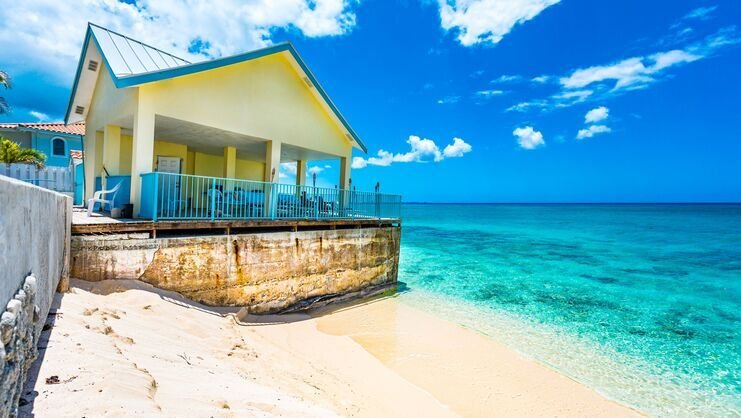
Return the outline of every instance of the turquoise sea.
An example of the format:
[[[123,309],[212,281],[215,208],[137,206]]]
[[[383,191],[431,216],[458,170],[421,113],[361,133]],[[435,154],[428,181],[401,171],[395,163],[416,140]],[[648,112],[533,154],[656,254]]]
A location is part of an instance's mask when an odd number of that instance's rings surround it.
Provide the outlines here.
[[[479,331],[598,390],[602,394],[635,407],[651,415],[663,417],[741,417],[741,205],[442,205],[410,204],[404,206],[399,280],[406,284],[401,300]]]

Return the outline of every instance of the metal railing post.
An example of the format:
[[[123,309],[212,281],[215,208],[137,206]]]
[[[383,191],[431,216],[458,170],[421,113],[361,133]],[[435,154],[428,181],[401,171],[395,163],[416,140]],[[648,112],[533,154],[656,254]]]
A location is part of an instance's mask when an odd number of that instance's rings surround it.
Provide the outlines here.
[[[214,221],[216,216],[216,188],[215,179],[211,178],[213,179],[210,180],[211,186],[208,191],[208,195],[209,193],[211,197],[211,221]]]
[[[154,172],[154,182],[153,201],[153,221],[157,222],[158,218],[158,195],[159,181],[158,172]],[[139,180],[143,182],[143,179]]]

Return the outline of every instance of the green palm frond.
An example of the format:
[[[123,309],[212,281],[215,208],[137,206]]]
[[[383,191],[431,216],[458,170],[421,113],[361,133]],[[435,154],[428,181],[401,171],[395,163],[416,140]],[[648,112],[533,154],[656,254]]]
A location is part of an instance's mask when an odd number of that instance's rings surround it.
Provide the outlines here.
[[[10,78],[7,72],[0,70],[0,86],[2,86],[7,89],[11,88],[12,87],[12,83]]]
[[[23,148],[17,143],[6,138],[0,137],[0,162],[8,164],[17,163],[33,164],[40,168],[43,167],[47,157],[44,153],[36,150]]]

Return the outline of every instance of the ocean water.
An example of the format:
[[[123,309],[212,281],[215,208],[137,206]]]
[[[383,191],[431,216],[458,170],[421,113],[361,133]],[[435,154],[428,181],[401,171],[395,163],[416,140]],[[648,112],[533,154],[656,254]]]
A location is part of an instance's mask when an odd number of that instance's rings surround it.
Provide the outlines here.
[[[404,205],[399,280],[407,284],[401,300],[481,332],[596,389],[600,393],[659,417],[741,417],[741,205]]]

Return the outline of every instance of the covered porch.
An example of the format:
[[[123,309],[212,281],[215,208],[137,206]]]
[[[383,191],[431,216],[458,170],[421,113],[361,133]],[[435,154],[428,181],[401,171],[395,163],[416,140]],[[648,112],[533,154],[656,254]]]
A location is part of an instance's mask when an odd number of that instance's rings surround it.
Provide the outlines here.
[[[155,221],[167,220],[328,219],[391,219],[400,217],[401,196],[371,192],[360,192],[351,188],[350,170],[351,148],[347,147],[345,153],[303,147],[287,142],[266,139],[160,115],[144,118],[134,116],[107,123],[88,135],[93,141],[86,141],[86,190],[115,190],[112,207],[133,204],[133,217]],[[308,161],[336,162],[339,166],[339,174],[334,187],[317,187],[306,184]],[[296,168],[295,184],[278,183],[281,163],[294,163]]]

